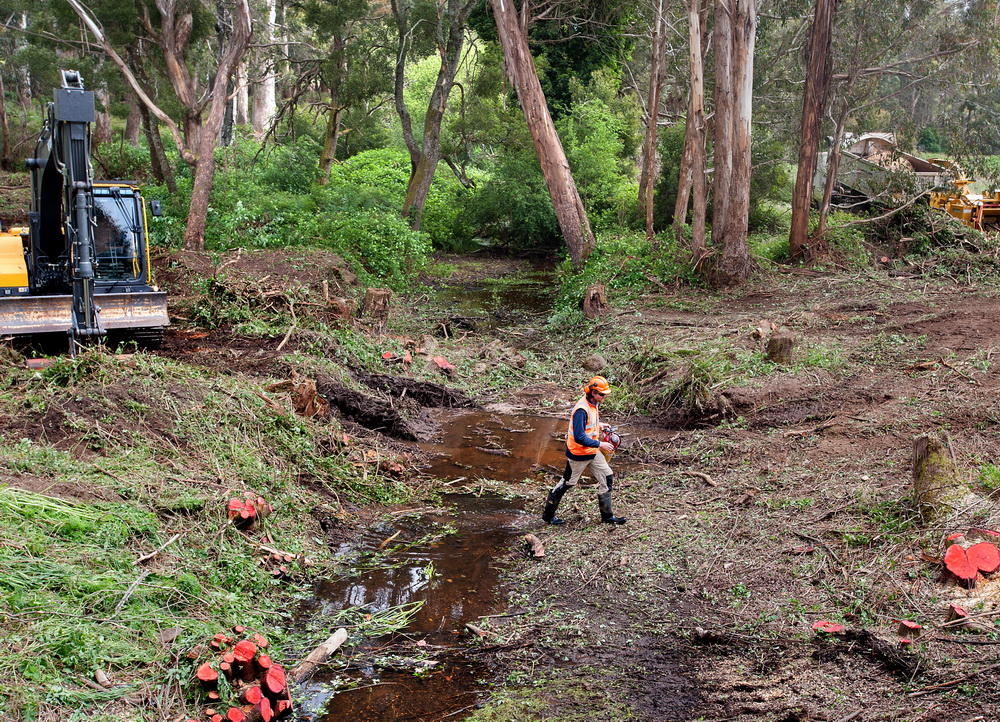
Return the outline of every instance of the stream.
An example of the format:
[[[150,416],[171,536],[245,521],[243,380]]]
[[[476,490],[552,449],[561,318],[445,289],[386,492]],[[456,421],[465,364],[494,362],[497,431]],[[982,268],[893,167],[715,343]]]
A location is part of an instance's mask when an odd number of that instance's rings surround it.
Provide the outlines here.
[[[299,721],[401,722],[405,720],[460,720],[487,698],[493,671],[467,651],[466,623],[480,624],[483,616],[504,614],[506,601],[502,564],[516,538],[539,525],[538,512],[494,493],[474,494],[444,494],[439,507],[399,513],[340,550],[346,559],[377,560],[348,578],[322,580],[296,614],[296,625],[329,633],[338,626],[344,609],[360,608],[371,616],[409,604],[422,603],[403,629],[395,633],[361,638],[353,631],[349,669],[322,670],[301,689]],[[543,474],[545,485],[564,468],[563,439],[566,422],[563,418],[430,409],[427,421],[439,429],[436,440],[419,446],[433,458],[425,473],[467,487],[478,479],[518,481]],[[550,271],[540,269],[521,280],[483,283],[473,288],[443,289],[435,297],[459,322],[474,325],[477,330],[494,329],[523,317],[545,314],[550,305]]]

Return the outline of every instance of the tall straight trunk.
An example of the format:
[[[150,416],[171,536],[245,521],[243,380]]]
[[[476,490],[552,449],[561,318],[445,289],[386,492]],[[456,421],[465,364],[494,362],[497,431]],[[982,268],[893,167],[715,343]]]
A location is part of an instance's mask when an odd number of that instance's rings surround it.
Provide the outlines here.
[[[793,197],[789,243],[790,255],[793,261],[801,260],[808,236],[809,211],[811,204],[823,115],[830,87],[832,65],[830,53],[833,19],[836,8],[836,0],[816,0],[807,64],[803,102],[801,134],[797,175]]]
[[[124,132],[124,141],[133,146],[138,146],[141,130],[142,132],[142,117],[140,111],[140,103],[136,97],[130,92],[127,97],[128,97],[129,112],[126,121]]]
[[[14,166],[7,110],[5,99],[5,84],[1,73],[0,76],[0,168],[8,172],[13,170]]]
[[[656,0],[654,27],[651,44],[650,86],[647,97],[646,116],[646,129],[643,148],[639,190],[639,205],[645,217],[647,240],[655,247],[655,233],[653,221],[653,200],[657,163],[657,127],[661,94],[663,82],[663,68],[665,60],[665,28],[666,0]]]
[[[726,223],[730,199],[732,119],[733,112],[732,59],[732,18],[729,1],[716,0],[715,5],[713,34],[715,82],[713,98],[715,110],[714,116],[713,221],[713,242],[721,240]]]
[[[235,86],[235,102],[234,123],[238,126],[243,126],[249,124],[249,88],[246,63],[244,59],[239,65],[236,72]]]
[[[571,173],[567,159],[547,106],[534,63],[527,44],[527,27],[526,16],[520,18],[510,0],[490,0],[496,22],[504,58],[506,71],[516,89],[562,233],[574,266],[580,268],[596,245],[583,204]]]
[[[687,221],[687,213],[690,202],[692,187],[692,159],[694,126],[690,113],[691,101],[689,96],[688,103],[688,115],[685,121],[685,133],[683,141],[678,183],[677,196],[675,202],[673,222],[673,231],[679,247],[682,243],[684,227]]]
[[[733,68],[733,89],[732,160],[729,196],[722,251],[717,267],[718,280],[724,284],[737,283],[748,279],[751,266],[747,240],[748,232],[750,182],[751,170],[753,65],[756,27],[756,0],[731,0],[734,8],[732,46]]]
[[[256,140],[263,140],[269,130],[276,112],[276,77],[275,64],[272,59],[276,17],[276,0],[266,0],[266,9],[261,28],[261,41],[266,47],[257,52],[258,66],[256,70],[256,79],[252,87],[252,106],[251,123]]]
[[[693,196],[691,252],[696,264],[704,258],[706,246],[706,208],[707,204],[704,96],[704,74],[701,44],[702,38],[700,7],[701,0],[689,0],[689,56],[691,83],[688,124],[691,129],[691,179]]]

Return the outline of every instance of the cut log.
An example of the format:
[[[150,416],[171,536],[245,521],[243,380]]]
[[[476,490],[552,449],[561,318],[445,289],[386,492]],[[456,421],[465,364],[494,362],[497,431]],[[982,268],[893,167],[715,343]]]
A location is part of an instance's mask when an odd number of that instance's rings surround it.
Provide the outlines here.
[[[584,296],[581,302],[581,308],[586,318],[591,319],[596,319],[608,314],[610,311],[610,305],[608,301],[606,287],[602,284],[593,284],[586,289]]]
[[[239,707],[233,707],[228,710],[225,719],[229,722],[244,722],[247,720],[247,716]]]
[[[542,543],[537,536],[529,533],[524,536],[525,545],[526,551],[529,557],[537,559],[545,558],[545,551]]]
[[[268,655],[264,654],[260,654],[257,660],[258,667],[265,671],[271,667],[273,663],[271,659]]]
[[[955,603],[950,603],[946,615],[946,622],[954,622],[957,620],[967,620],[969,615],[966,609]]]
[[[915,437],[913,444],[913,480],[916,505],[923,521],[927,523],[946,517],[965,507],[971,499],[971,492],[962,479],[961,474],[954,461],[951,449],[936,435],[928,434]]]
[[[385,332],[390,310],[391,291],[387,289],[369,288],[366,292],[359,313],[360,317],[368,323],[373,331],[381,334]]]
[[[812,625],[813,630],[818,634],[837,634],[844,631],[844,627],[840,624],[825,620],[821,620]]]
[[[345,643],[348,638],[348,634],[345,628],[339,628],[333,635],[315,649],[289,672],[289,677],[297,684],[301,684],[312,676],[318,668],[322,664]]]
[[[978,569],[970,563],[965,549],[957,544],[952,544],[945,553],[944,562],[946,569],[960,581],[969,586],[974,586],[978,575]]]
[[[268,641],[265,636],[259,633],[255,633],[253,638],[257,646],[262,650],[268,648]],[[291,561],[289,558],[287,561]]]
[[[286,676],[283,668],[279,665],[272,665],[267,671],[264,676],[263,683],[263,689],[266,694],[277,696],[283,692],[287,684]]]
[[[257,646],[252,642],[248,640],[242,640],[233,648],[233,655],[235,659],[242,663],[252,660],[255,656],[257,652]]]
[[[271,703],[267,697],[263,697],[258,704],[260,717],[265,722],[270,722],[273,716],[273,711]]]
[[[263,696],[260,686],[254,685],[244,689],[241,695],[241,700],[246,704],[256,705],[262,698]]]
[[[789,364],[792,362],[795,342],[795,338],[794,334],[782,331],[774,334],[768,339],[766,355],[769,360],[778,364]]]
[[[901,639],[914,639],[919,637],[922,632],[922,625],[919,624],[910,620],[896,620],[898,625],[897,631]]]
[[[969,563],[979,571],[985,574],[991,574],[1000,568],[1000,552],[994,544],[987,542],[980,542],[969,547],[966,551]]]
[[[456,367],[452,364],[443,356],[434,356],[431,360],[443,374],[444,374],[449,378],[454,378],[457,373]]]
[[[204,686],[214,688],[218,679],[218,671],[209,663],[205,663],[196,669],[196,676]]]

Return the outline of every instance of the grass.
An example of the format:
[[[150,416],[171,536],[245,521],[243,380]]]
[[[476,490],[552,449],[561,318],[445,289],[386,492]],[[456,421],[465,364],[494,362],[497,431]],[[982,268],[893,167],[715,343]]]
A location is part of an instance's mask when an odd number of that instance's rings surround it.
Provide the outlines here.
[[[260,533],[239,532],[226,522],[225,502],[248,489],[271,500],[277,511],[263,523],[269,544],[294,554],[305,552],[321,567],[333,564],[316,522],[303,512],[322,502],[335,514],[337,497],[395,501],[410,493],[397,482],[356,461],[330,443],[332,428],[279,410],[261,398],[262,391],[239,377],[215,376],[165,359],[138,354],[125,361],[95,350],[73,359],[63,358],[37,375],[26,370],[9,374],[0,409],[5,415],[36,421],[15,426],[41,430],[37,418],[47,413],[46,437],[0,436],[0,476],[33,478],[43,490],[85,489],[114,501],[85,501],[10,487],[0,489],[0,578],[2,625],[0,665],[10,692],[0,703],[5,718],[30,719],[55,714],[62,719],[93,719],[94,705],[123,696],[160,697],[166,710],[191,705],[188,664],[171,659],[176,650],[184,651],[237,623],[267,631],[278,657],[287,640],[282,613],[297,590],[296,584],[279,583],[257,562]],[[100,669],[123,686],[105,694],[85,687],[79,680],[91,678]],[[158,631],[175,626],[183,630],[170,649],[159,640]],[[298,483],[303,477],[332,492],[329,499],[318,498]],[[133,719],[157,719],[161,716],[145,703],[131,713]],[[149,563],[138,564],[139,557],[163,547]],[[61,436],[73,442],[63,450],[52,443]]]

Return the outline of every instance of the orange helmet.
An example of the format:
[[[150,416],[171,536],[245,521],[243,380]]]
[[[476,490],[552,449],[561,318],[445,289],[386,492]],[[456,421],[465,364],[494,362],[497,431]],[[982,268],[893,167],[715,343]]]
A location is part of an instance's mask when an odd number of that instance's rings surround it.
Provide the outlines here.
[[[606,379],[602,376],[594,376],[584,388],[585,393],[589,393],[593,391],[596,391],[606,395],[606,394],[610,393],[611,389]]]

